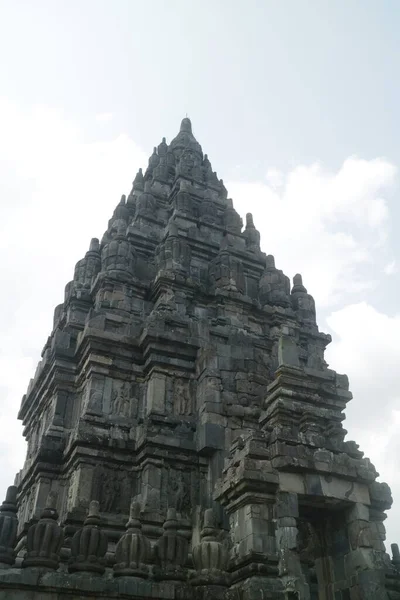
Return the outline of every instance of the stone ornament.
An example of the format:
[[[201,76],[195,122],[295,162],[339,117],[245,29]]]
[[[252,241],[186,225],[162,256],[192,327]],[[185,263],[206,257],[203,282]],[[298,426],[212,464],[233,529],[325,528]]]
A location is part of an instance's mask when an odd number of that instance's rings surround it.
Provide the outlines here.
[[[142,533],[142,526],[140,520],[140,516],[141,508],[139,502],[132,502],[130,510],[130,518],[127,524],[127,528],[126,532],[120,539],[116,547],[115,555],[114,576],[132,576],[144,578],[148,576],[148,568],[147,564],[150,558],[151,548],[150,542],[146,536]]]
[[[17,486],[10,486],[7,490],[6,497],[0,508],[0,566],[10,566],[14,564],[15,558],[15,553],[14,549],[16,541],[18,527],[17,510],[17,505],[16,501],[17,495]]]
[[[173,507],[167,510],[167,517],[163,526],[164,531],[162,537],[156,542],[155,549],[155,554],[157,565],[155,575],[158,579],[175,580],[185,580],[187,575],[184,568],[188,557],[188,553],[189,545],[187,539],[178,533],[178,523],[176,511]]]
[[[89,512],[82,528],[75,533],[71,542],[71,557],[69,563],[69,572],[83,571],[85,572],[103,574],[105,570],[105,557],[108,545],[107,535],[101,528],[101,521],[99,513],[99,502],[91,501],[89,508]]]
[[[54,492],[50,492],[46,502],[46,506],[42,513],[38,522],[30,526],[27,535],[27,552],[21,567],[37,567],[49,570],[53,570],[58,569],[60,558],[59,554],[64,540],[64,533],[62,527],[57,523],[58,513],[56,509],[57,496]]]
[[[226,547],[217,539],[218,531],[215,525],[215,516],[212,508],[205,510],[204,517],[204,524],[201,533],[201,540],[199,544],[192,549],[192,556],[194,565],[197,572],[192,580],[192,585],[205,585],[209,584],[216,585],[227,585],[227,575],[226,570],[228,559],[228,553]]]

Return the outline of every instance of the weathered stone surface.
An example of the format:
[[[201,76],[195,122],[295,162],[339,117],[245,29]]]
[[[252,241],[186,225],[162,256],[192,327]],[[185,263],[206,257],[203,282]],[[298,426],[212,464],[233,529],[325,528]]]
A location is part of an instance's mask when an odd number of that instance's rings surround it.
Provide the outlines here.
[[[73,573],[78,571],[82,572],[103,574],[105,570],[105,556],[107,551],[108,543],[107,536],[101,528],[101,520],[99,514],[99,503],[95,501],[90,502],[88,518],[86,518],[82,529],[78,530],[74,535],[71,542],[71,557],[69,563],[69,571]]]
[[[15,556],[15,545],[17,537],[18,521],[16,513],[17,513],[17,505],[16,501],[17,497],[17,490],[16,486],[10,486],[7,491],[6,497],[0,508],[0,567],[14,564]]]
[[[22,564],[23,568],[32,567],[46,569],[57,569],[59,565],[60,553],[64,538],[64,534],[63,530],[57,521],[58,515],[56,508],[57,497],[54,493],[50,493],[46,502],[46,506],[42,513],[38,522],[30,527],[28,531],[26,544],[27,552]]]
[[[384,550],[384,512],[392,503],[390,491],[354,441],[345,441],[344,411],[351,396],[347,377],[329,369],[323,355],[332,338],[318,331],[314,301],[297,273],[291,289],[289,278],[275,266],[275,257],[262,253],[260,235],[249,213],[244,226],[225,188],[193,134],[189,118],[169,145],[164,137],[150,157],[147,169],[137,171],[130,193],[119,200],[101,240],[93,238],[88,251],[76,266],[73,279],[65,288],[64,301],[55,309],[53,328],[19,411],[28,445],[26,462],[16,478],[19,526],[17,536],[14,501],[0,509],[0,563],[7,567],[13,564],[15,547],[17,566],[0,570],[0,598],[57,598],[68,597],[205,599],[209,597],[245,600],[331,598],[342,600],[385,596],[400,591],[399,561],[395,549],[391,563]],[[43,510],[48,494],[58,494],[59,525],[54,507]]]
[[[115,554],[114,575],[119,577],[123,576],[144,577],[148,577],[148,564],[150,557],[151,546],[149,541],[146,536],[142,533],[142,525],[140,519],[140,504],[132,501],[129,522],[128,520],[126,533],[122,535],[116,547]]]

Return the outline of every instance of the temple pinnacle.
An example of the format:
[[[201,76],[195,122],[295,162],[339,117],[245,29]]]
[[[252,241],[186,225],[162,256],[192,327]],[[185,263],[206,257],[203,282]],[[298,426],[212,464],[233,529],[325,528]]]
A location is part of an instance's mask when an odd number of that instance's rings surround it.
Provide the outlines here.
[[[182,132],[192,133],[192,125],[190,119],[187,117],[185,117],[182,121],[181,123],[180,130]]]

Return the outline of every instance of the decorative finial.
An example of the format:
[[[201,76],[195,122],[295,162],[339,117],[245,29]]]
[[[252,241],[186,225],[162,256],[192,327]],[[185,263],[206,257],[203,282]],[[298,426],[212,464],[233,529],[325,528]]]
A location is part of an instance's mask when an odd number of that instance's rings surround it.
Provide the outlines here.
[[[60,557],[59,555],[62,545],[64,537],[63,528],[57,523],[58,515],[56,508],[57,496],[54,492],[50,492],[47,498],[46,505],[38,522],[30,526],[28,530],[26,543],[27,552],[21,567],[39,567],[49,569],[57,569],[59,564]]]
[[[92,501],[91,501],[89,505],[88,518],[96,517],[97,519],[100,515],[100,509],[99,502],[94,500]]]
[[[160,158],[165,156],[167,152],[168,148],[165,137],[163,137],[161,142],[158,147],[158,155]]]
[[[188,555],[188,542],[178,531],[178,523],[176,509],[170,507],[167,512],[167,517],[163,525],[163,535],[157,541],[155,545],[155,556],[157,565],[154,571],[155,579],[168,580],[185,580],[187,575],[184,569]]]
[[[395,566],[399,567],[400,565],[400,553],[399,548],[397,543],[393,543],[392,545],[391,543],[392,557],[392,564]]]
[[[266,260],[266,268],[269,269],[275,269],[275,259],[273,255],[267,255]]]
[[[144,182],[144,180],[142,168],[139,168],[138,172],[137,173],[133,182],[133,189],[136,190],[143,190]]]
[[[89,507],[88,515],[84,522],[83,527],[76,532],[73,537],[71,543],[71,556],[69,562],[69,571],[74,572],[78,571],[85,572],[103,574],[105,570],[105,562],[104,558],[107,551],[108,543],[106,533],[100,529],[101,521],[99,511],[99,502],[95,501],[91,501]]]
[[[130,511],[130,518],[127,524],[126,532],[119,540],[116,547],[115,554],[114,576],[126,576],[147,577],[148,573],[148,569],[147,564],[149,560],[151,552],[151,545],[149,539],[141,532],[142,526],[140,520],[140,516],[141,508],[140,503],[135,500],[131,502]]]
[[[140,517],[141,507],[140,503],[136,501],[132,501],[131,505],[130,506],[130,517],[127,526],[129,530],[135,529],[140,530],[142,527],[140,520]]]
[[[246,216],[246,228],[255,228],[254,221],[253,222],[253,217],[252,213],[247,213]]]
[[[187,117],[186,117],[181,121],[180,131],[192,134],[192,127],[190,119]]]
[[[45,510],[48,509],[52,511],[56,511],[57,498],[57,494],[53,491],[52,491],[48,494],[45,505]]]
[[[197,572],[192,579],[192,585],[205,585],[209,584],[220,585],[226,585],[227,581],[226,568],[228,560],[228,552],[220,540],[219,541],[218,530],[215,524],[215,520],[213,508],[205,509],[204,518],[204,525],[201,534],[201,540],[199,544],[192,549],[192,556],[194,565]]]
[[[16,515],[17,511],[17,506],[16,502],[17,496],[17,486],[10,486],[7,490],[6,497],[0,508],[0,567],[2,564],[9,566],[14,564],[15,556],[14,546],[16,541],[18,525],[18,520]]]
[[[301,274],[296,274],[293,278],[293,284],[292,293],[296,293],[300,292],[307,293],[307,289],[304,287]]]
[[[167,237],[178,237],[179,232],[177,224],[174,222],[170,222],[168,225],[168,232]]]

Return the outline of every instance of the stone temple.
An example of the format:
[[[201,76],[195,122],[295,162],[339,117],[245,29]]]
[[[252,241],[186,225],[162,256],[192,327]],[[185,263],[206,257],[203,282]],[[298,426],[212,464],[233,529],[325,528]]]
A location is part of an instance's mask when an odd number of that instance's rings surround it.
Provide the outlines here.
[[[332,338],[318,330],[314,301],[297,274],[291,282],[275,265],[274,257],[260,251],[260,236],[249,213],[244,226],[223,185],[193,134],[190,120],[185,117],[177,136],[167,145],[165,138],[154,150],[146,170],[137,172],[130,194],[117,204],[102,240],[93,239],[85,256],[77,263],[73,280],[66,285],[64,302],[55,308],[53,329],[43,349],[42,358],[22,402],[19,414],[28,446],[26,460],[0,510],[0,600],[154,599],[299,600],[371,600],[400,599],[400,553],[394,544],[392,558],[385,552],[385,512],[393,503],[388,485],[377,481],[378,472],[353,441],[345,441],[344,410],[351,397],[347,377],[328,368],[323,351]]]

